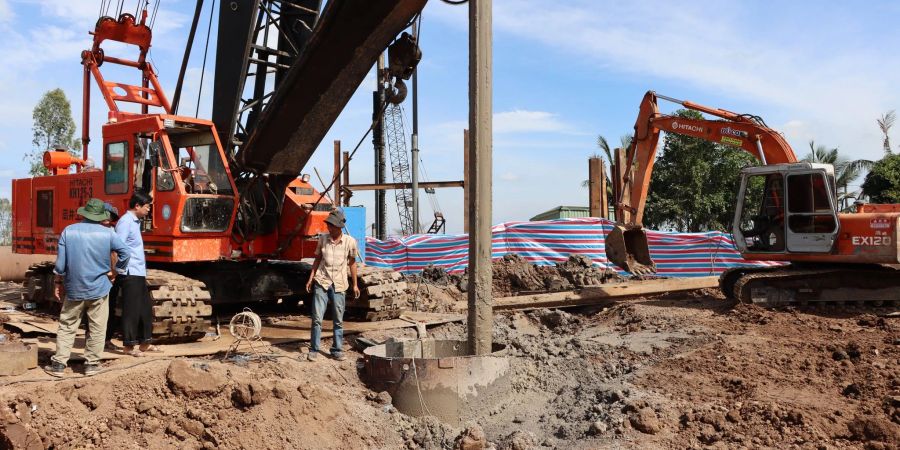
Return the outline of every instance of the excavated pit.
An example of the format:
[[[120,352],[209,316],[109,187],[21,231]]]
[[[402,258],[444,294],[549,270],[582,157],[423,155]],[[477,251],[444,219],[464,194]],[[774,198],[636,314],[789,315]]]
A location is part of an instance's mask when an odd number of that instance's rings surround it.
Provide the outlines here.
[[[494,344],[490,355],[473,355],[469,353],[467,341],[426,339],[425,340],[393,341],[368,348],[364,352],[364,381],[376,391],[387,391],[391,396],[394,407],[400,412],[414,417],[435,416],[442,422],[454,426],[461,426],[469,420],[480,417],[503,401],[510,388],[510,365],[506,355],[506,345]]]

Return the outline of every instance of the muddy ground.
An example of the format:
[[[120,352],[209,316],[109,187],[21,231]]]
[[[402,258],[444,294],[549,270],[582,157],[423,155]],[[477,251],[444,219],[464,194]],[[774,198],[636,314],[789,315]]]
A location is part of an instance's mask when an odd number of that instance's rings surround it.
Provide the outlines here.
[[[398,448],[674,448],[899,448],[900,437],[900,319],[880,316],[885,310],[856,311],[768,310],[746,305],[732,306],[712,291],[674,297],[649,299],[573,311],[546,310],[497,314],[494,340],[508,345],[513,371],[511,394],[484,417],[477,417],[468,429],[455,429],[428,418],[418,420],[399,413],[390,405],[390,395],[369,391],[358,377],[357,351],[344,363],[324,358],[308,363],[296,345],[276,349],[264,360],[168,359],[130,358],[109,363],[107,371],[91,378],[71,378],[55,381],[36,369],[23,377],[0,381],[0,421],[6,441],[16,448]],[[466,325],[456,322],[428,330],[436,338],[463,338]],[[414,338],[415,331],[407,329],[363,335],[369,339]]]

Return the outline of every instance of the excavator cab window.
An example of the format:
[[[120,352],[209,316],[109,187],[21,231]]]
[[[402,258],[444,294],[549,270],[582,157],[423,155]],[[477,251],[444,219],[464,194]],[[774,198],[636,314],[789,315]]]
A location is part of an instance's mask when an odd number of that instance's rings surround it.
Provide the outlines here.
[[[774,174],[756,175],[748,177],[746,188],[742,202],[740,230],[744,237],[748,250],[756,252],[781,252],[785,251],[784,210],[784,186],[783,177],[779,172]]]
[[[831,203],[829,199],[830,195],[824,174],[818,173],[788,175],[789,209],[790,215],[788,224],[792,233],[833,233],[837,227]]]

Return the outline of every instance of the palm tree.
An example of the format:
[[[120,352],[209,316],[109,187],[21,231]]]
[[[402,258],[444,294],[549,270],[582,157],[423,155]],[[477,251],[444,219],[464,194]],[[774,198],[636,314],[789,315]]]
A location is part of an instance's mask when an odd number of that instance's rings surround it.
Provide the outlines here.
[[[852,204],[860,195],[858,191],[849,192],[848,186],[859,177],[862,171],[870,169],[874,163],[873,161],[861,159],[851,161],[839,155],[839,148],[833,148],[830,149],[823,145],[816,145],[813,139],[809,143],[810,153],[805,156],[802,161],[817,163],[830,164],[834,167],[836,187],[838,191],[838,205],[840,210],[844,210],[849,209]]]
[[[883,140],[883,148],[886,156],[891,155],[892,153],[890,145],[889,135],[889,131],[893,124],[896,118],[896,115],[894,109],[884,114],[880,118],[876,120],[879,127],[884,135]]]

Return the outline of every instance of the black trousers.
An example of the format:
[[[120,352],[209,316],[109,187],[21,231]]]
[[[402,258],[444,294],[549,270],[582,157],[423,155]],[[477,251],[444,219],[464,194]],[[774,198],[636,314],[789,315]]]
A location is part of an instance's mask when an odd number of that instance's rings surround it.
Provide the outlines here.
[[[145,277],[141,276],[126,275],[121,277],[120,288],[121,295],[120,297],[122,314],[121,329],[123,337],[123,345],[132,346],[149,342],[151,338],[152,328],[152,310],[151,299]]]
[[[116,309],[120,288],[120,284],[124,276],[117,276],[109,293],[109,312],[106,330],[106,341],[110,341],[118,330],[121,321],[116,314]]]

